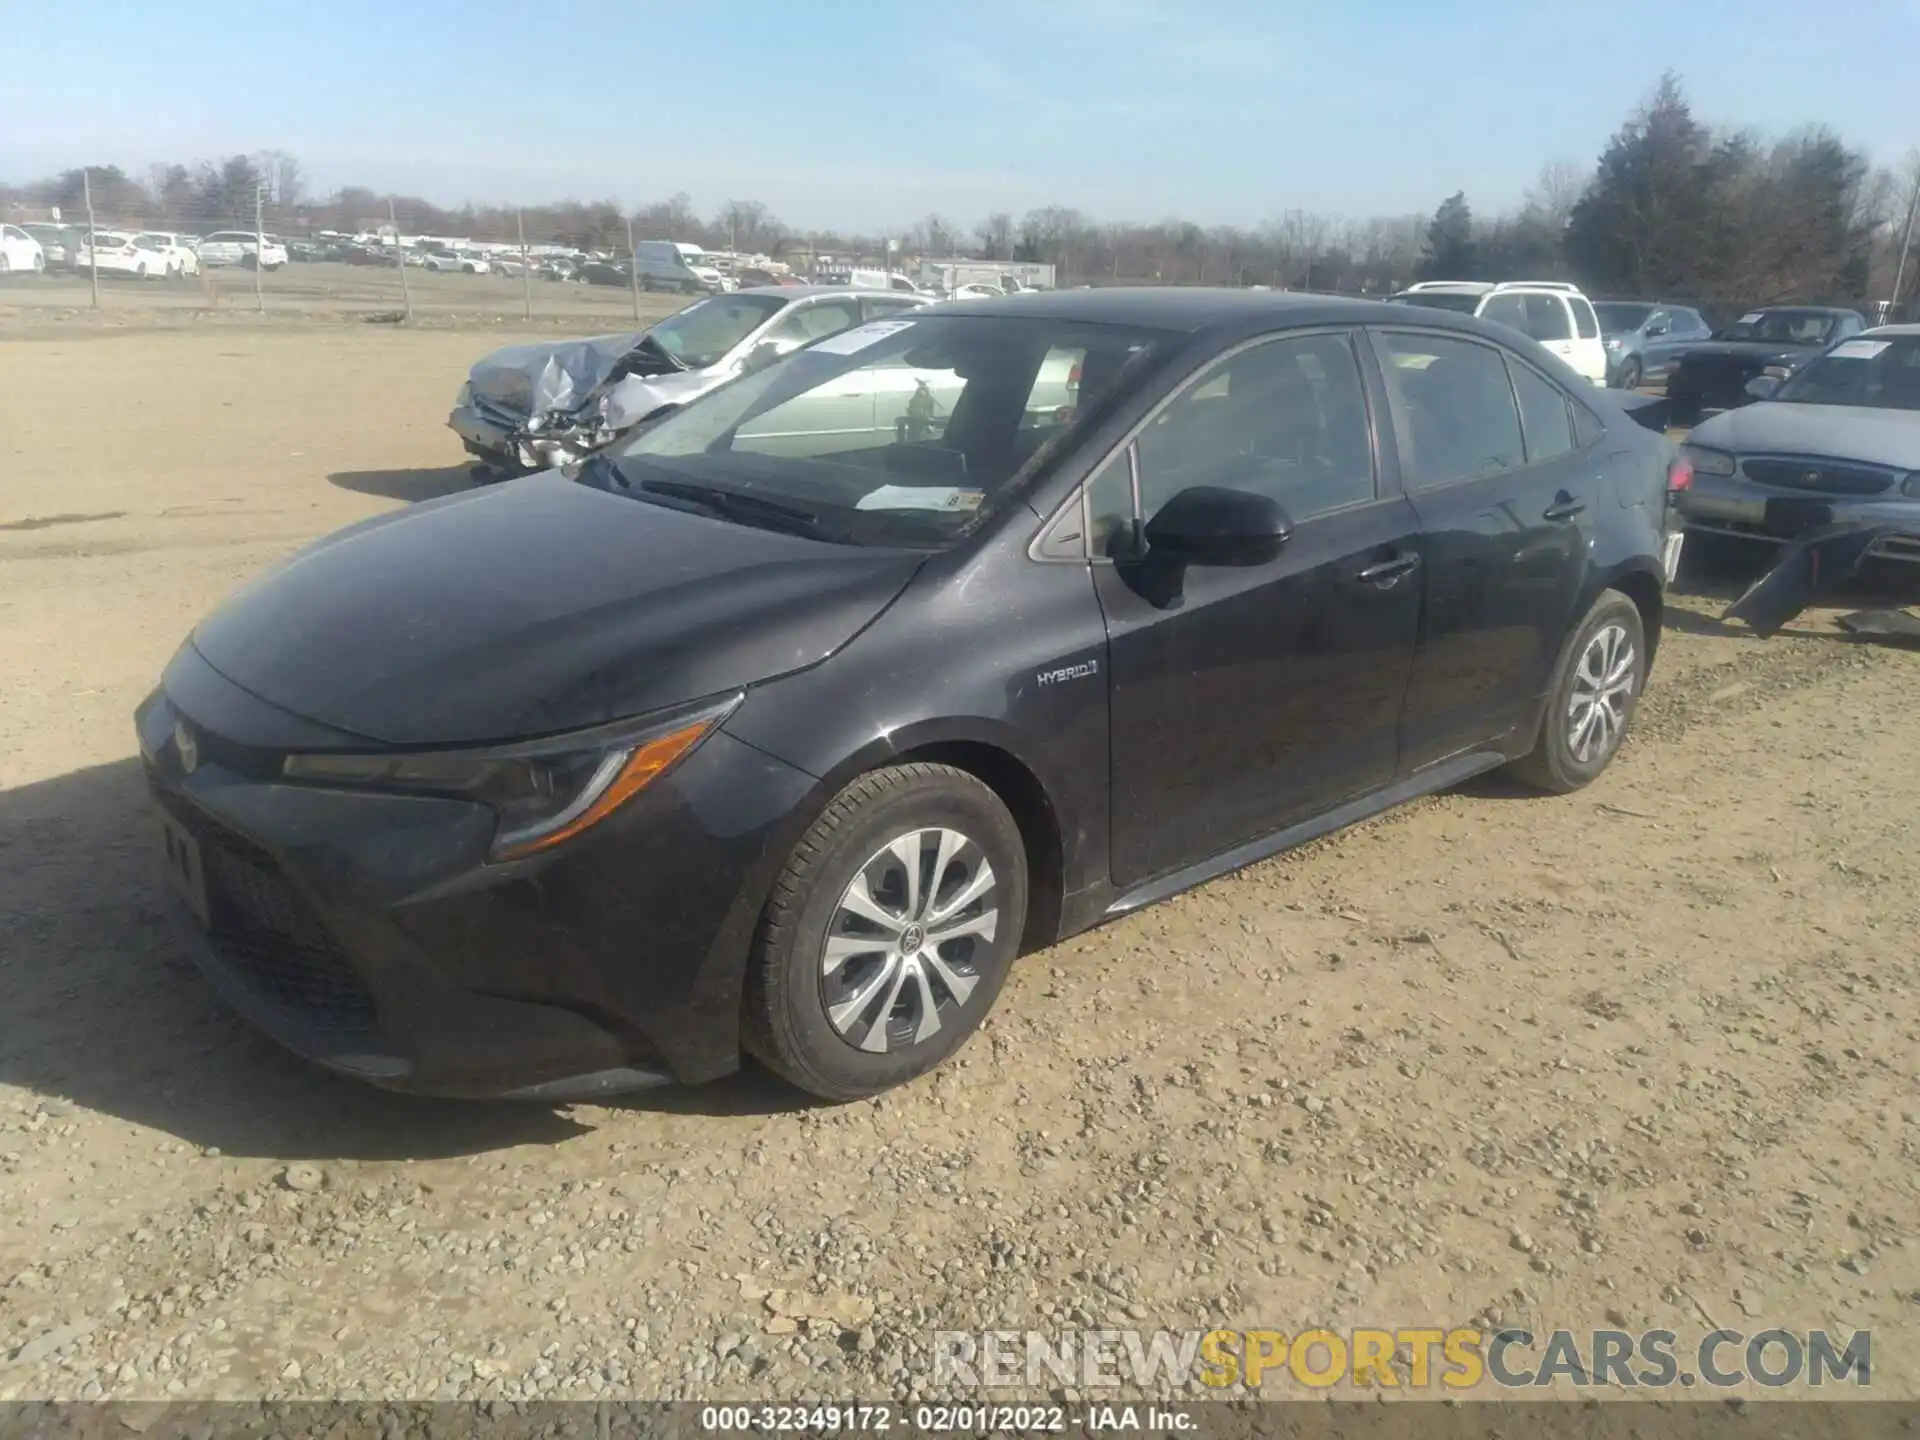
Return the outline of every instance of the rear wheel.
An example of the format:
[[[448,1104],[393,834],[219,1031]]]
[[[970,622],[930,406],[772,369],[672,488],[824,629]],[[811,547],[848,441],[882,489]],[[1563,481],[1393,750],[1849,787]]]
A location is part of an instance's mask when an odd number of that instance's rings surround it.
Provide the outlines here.
[[[1018,826],[994,792],[971,774],[943,765],[908,764],[861,775],[838,794],[796,846],[774,887],[748,969],[743,1030],[747,1048],[786,1080],[816,1096],[839,1101],[870,1095],[917,1077],[946,1060],[977,1029],[994,1002],[1021,939],[1027,904],[1027,860]]]
[[[1569,793],[1590,783],[1606,769],[1624,738],[1646,677],[1646,644],[1641,616],[1631,599],[1611,589],[1601,595],[1563,647],[1534,750],[1511,767],[1517,779],[1551,793]]]

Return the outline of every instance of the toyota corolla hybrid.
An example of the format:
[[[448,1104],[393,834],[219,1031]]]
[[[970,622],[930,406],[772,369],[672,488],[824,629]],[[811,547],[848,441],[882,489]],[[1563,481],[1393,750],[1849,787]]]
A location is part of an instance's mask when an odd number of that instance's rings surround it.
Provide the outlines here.
[[[288,1046],[332,1068],[402,1090],[559,1099],[728,1074],[748,1052],[808,1092],[837,1099],[874,1093],[931,1069],[979,1027],[1015,956],[1406,800],[1502,765],[1550,792],[1588,784],[1616,754],[1654,657],[1671,566],[1670,491],[1686,477],[1669,443],[1523,335],[1466,317],[1321,297],[1201,291],[1083,291],[927,308],[852,328],[734,381],[578,465],[384,514],[320,541],[235,595],[191,634],[136,717],[178,913],[203,968],[231,1001]],[[1079,376],[1073,404],[1035,393],[1065,364]]]

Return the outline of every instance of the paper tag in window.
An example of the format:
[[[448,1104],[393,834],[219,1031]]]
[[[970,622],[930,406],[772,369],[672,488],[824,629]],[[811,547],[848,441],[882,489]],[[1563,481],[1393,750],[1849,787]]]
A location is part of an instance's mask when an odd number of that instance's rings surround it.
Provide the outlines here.
[[[894,334],[911,327],[912,321],[884,321],[869,323],[821,340],[808,348],[813,352],[838,355],[854,354]]]
[[[1738,324],[1745,325],[1756,323],[1762,318],[1762,312],[1752,312],[1740,317]]]
[[[1860,339],[1854,339],[1840,343],[1830,353],[1831,357],[1844,358],[1873,359],[1885,351],[1891,342],[1887,341]]]
[[[984,491],[943,487],[922,487],[885,485],[862,497],[855,506],[860,510],[903,510],[969,512],[979,509],[984,499]]]

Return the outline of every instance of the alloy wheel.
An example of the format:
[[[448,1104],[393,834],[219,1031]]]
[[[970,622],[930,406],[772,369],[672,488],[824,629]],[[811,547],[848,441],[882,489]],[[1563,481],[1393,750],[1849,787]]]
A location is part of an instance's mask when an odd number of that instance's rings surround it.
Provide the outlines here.
[[[1578,763],[1586,766],[1609,755],[1619,743],[1626,727],[1627,711],[1637,680],[1637,652],[1624,626],[1609,623],[1594,633],[1583,651],[1574,673],[1569,702],[1567,741],[1569,751]]]
[[[846,886],[830,921],[820,961],[821,999],[830,1024],[846,1042],[868,1053],[883,1054],[926,1042],[952,1021],[980,981],[980,966],[999,926],[999,883],[983,849],[965,834],[949,828],[923,828],[899,836],[870,856]]]

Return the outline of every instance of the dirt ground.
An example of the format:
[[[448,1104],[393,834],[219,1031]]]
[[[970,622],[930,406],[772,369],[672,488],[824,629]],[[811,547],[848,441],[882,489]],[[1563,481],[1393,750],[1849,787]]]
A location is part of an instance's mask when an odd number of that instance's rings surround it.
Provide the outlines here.
[[[466,483],[444,412],[472,359],[525,333],[509,323],[436,328],[227,319],[113,325],[18,310],[0,322],[0,986],[0,1396],[897,1397],[923,1392],[936,1329],[1347,1325],[1671,1328],[1688,1343],[1712,1328],[1873,1330],[1873,1394],[1920,1396],[1916,909],[1920,656],[1845,641],[1825,611],[1764,642],[1718,624],[1726,578],[1679,600],[1632,743],[1601,784],[1561,800],[1476,782],[1023,961],[985,1032],[939,1075],[868,1104],[812,1110],[760,1075],[603,1106],[452,1105],[391,1097],[313,1072],[228,1015],[161,928],[129,715],[195,620],[245,577],[322,531]]]

